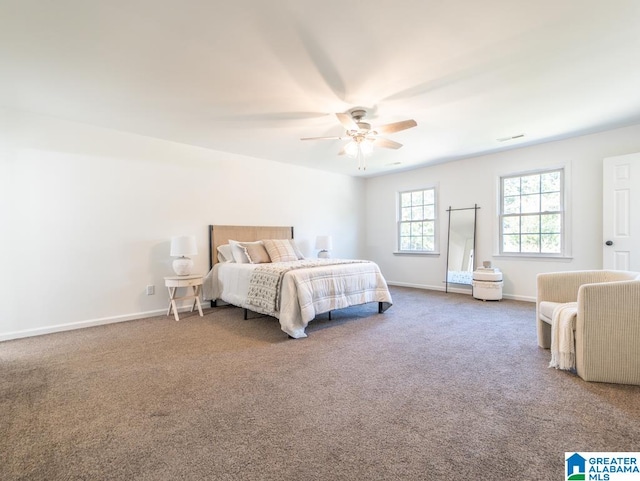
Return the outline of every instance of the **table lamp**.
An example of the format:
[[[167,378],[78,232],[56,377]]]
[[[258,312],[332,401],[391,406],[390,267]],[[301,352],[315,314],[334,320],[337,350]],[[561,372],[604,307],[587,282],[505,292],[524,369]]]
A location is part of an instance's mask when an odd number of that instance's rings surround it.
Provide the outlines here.
[[[171,238],[171,243],[170,256],[179,258],[174,260],[172,265],[174,270],[177,275],[182,276],[190,275],[193,267],[193,261],[188,256],[197,254],[197,249],[195,236],[176,236]]]
[[[324,235],[322,236],[317,236],[316,241],[315,248],[319,250],[318,254],[318,258],[330,258],[330,252],[329,252],[332,248],[332,237]]]

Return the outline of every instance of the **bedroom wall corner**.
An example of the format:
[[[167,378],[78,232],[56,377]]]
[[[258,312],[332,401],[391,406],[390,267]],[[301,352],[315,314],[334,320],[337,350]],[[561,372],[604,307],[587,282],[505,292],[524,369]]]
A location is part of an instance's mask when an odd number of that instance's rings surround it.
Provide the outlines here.
[[[537,274],[543,272],[602,268],[602,162],[605,157],[640,152],[640,124],[605,131],[509,150],[367,179],[365,200],[367,207],[366,255],[379,264],[390,284],[440,290],[444,290],[446,259],[447,225],[446,209],[470,207],[478,203],[476,259],[478,263],[488,260],[504,272],[504,297],[529,301],[535,300]],[[497,215],[498,178],[503,175],[555,167],[562,165],[570,167],[570,227],[572,235],[572,250],[570,258],[562,259],[509,258],[496,256],[498,224]],[[396,248],[396,192],[424,188],[432,185],[438,185],[439,206],[438,210],[439,256],[393,255]]]

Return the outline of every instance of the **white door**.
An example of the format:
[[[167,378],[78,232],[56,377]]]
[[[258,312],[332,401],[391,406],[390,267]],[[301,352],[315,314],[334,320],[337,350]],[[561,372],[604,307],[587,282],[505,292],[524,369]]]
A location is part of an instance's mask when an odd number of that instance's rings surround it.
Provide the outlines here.
[[[605,158],[603,164],[603,269],[610,269],[640,271],[640,153],[621,156]],[[631,214],[635,210],[635,217]]]

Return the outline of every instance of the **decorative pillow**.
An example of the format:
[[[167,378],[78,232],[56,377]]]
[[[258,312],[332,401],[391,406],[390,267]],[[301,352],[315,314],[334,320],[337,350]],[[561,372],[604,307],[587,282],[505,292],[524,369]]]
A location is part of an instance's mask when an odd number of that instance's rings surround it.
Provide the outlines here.
[[[229,244],[224,244],[226,245],[222,245],[217,248],[218,254],[218,262],[224,263],[229,262],[234,262],[234,260],[231,247]]]
[[[285,262],[298,260],[298,257],[289,239],[271,239],[263,241],[265,247],[272,262]]]
[[[254,242],[243,242],[238,245],[242,248],[250,263],[254,264],[265,263],[270,263],[271,261],[269,255],[262,242],[252,243]]]
[[[229,240],[229,245],[230,243],[233,258],[236,263],[250,263],[250,262],[244,250],[240,245],[241,243],[237,241],[233,240]]]
[[[293,239],[291,239],[289,240],[291,244],[298,259],[298,260],[302,260],[306,258],[304,256],[302,253],[299,249],[296,243]]]

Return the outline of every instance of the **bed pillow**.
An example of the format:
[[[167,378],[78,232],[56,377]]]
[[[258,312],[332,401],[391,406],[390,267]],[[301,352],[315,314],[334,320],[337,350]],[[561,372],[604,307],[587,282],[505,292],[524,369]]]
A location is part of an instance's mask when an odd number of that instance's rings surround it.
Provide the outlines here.
[[[236,263],[250,263],[248,258],[243,248],[240,246],[241,242],[233,240],[229,240],[229,245],[230,243],[233,258]]]
[[[254,264],[265,263],[270,263],[271,261],[270,257],[263,243],[261,242],[242,242],[238,244],[242,248],[250,263]]]
[[[289,239],[270,239],[263,241],[265,247],[272,262],[285,262],[298,260],[298,257]]]
[[[234,260],[231,247],[229,244],[224,244],[226,245],[222,245],[217,248],[218,254],[218,262],[223,263],[230,262],[234,262]]]

